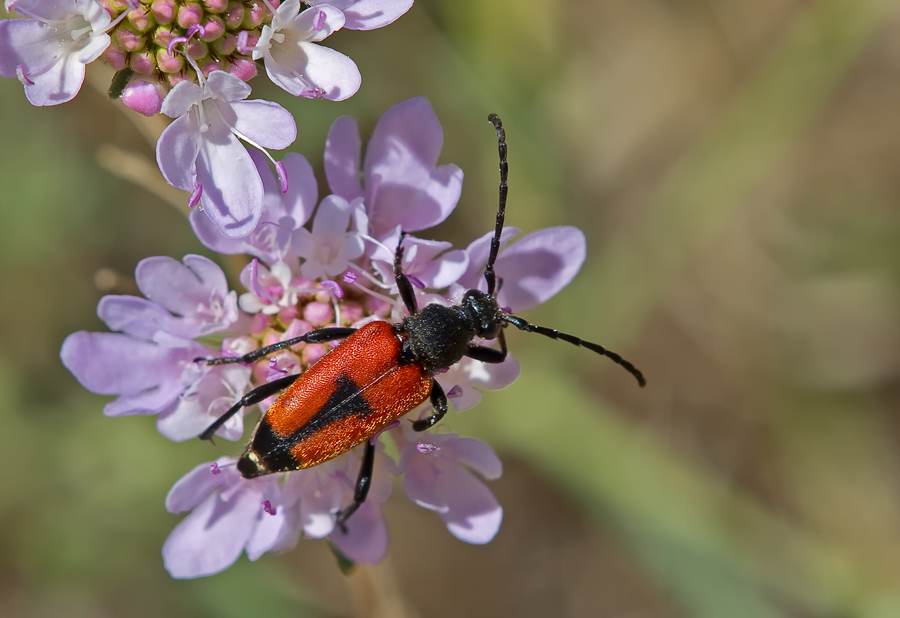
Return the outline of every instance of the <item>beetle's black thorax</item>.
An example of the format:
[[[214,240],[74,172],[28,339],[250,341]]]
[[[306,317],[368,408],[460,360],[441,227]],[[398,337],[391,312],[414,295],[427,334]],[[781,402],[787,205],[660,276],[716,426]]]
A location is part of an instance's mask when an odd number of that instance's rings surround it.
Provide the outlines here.
[[[426,305],[415,314],[402,320],[396,327],[397,333],[405,337],[403,353],[406,361],[420,363],[427,372],[449,367],[457,362],[466,354],[474,337],[495,338],[500,330],[500,312],[495,299],[477,290],[470,290],[464,296],[461,303],[449,307],[437,304]]]
[[[436,369],[448,367],[459,361],[467,351],[470,343],[476,335],[475,327],[460,306],[447,307],[439,304],[430,304],[420,309],[418,313],[402,320],[399,324],[399,332],[406,335],[404,343],[404,354],[410,361],[420,363],[425,371],[431,373]]]

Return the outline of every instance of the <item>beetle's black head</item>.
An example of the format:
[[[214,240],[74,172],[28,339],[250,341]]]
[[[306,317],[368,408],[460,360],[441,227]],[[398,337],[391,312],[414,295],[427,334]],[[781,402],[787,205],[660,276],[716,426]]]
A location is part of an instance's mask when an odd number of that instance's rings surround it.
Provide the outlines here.
[[[499,334],[502,327],[502,313],[494,297],[476,289],[472,289],[466,292],[461,302],[462,306],[472,322],[477,336],[486,339],[495,339]]]

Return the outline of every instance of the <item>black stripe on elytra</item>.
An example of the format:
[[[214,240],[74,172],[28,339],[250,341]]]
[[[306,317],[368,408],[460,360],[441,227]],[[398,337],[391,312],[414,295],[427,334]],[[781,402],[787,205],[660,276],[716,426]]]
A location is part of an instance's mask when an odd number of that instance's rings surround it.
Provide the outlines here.
[[[297,463],[290,450],[293,446],[331,423],[353,416],[366,417],[372,412],[360,388],[351,378],[342,374],[336,381],[336,388],[322,408],[305,424],[287,437],[279,437],[268,423],[261,423],[253,440],[253,449],[259,456],[267,468],[272,471],[292,470],[297,469]]]

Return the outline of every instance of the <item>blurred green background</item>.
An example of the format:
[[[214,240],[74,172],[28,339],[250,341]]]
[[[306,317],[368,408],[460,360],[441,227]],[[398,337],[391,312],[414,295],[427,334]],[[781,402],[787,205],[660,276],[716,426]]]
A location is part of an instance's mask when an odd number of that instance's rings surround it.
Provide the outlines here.
[[[57,360],[61,340],[73,330],[103,330],[94,309],[104,293],[134,293],[133,268],[144,256],[210,253],[198,244],[182,214],[154,194],[104,170],[97,157],[112,146],[153,160],[153,150],[129,117],[88,84],[71,104],[44,109],[29,107],[16,80],[0,80],[0,330],[0,440],[4,473],[0,495],[0,615],[13,617],[552,616],[631,618],[900,617],[900,352],[900,4],[886,0],[423,0],[391,27],[371,32],[338,32],[327,43],[356,59],[364,78],[361,91],[346,103],[294,100],[258,78],[253,95],[277,101],[295,113],[300,135],[292,148],[308,157],[320,173],[325,134],[334,117],[353,113],[367,134],[386,108],[415,94],[429,97],[445,130],[442,162],[456,162],[467,174],[460,206],[432,235],[462,246],[491,228],[496,201],[496,145],[486,115],[497,111],[507,126],[510,155],[509,223],[528,231],[549,225],[576,224],[588,235],[589,259],[574,284],[526,318],[611,346],[641,367],[650,383],[641,391],[623,370],[582,350],[514,332],[509,344],[523,365],[522,379],[503,392],[487,393],[480,407],[449,419],[448,427],[494,444],[505,463],[504,477],[490,485],[505,509],[502,531],[487,547],[469,546],[450,537],[437,516],[411,504],[398,488],[385,510],[391,541],[388,561],[344,578],[324,543],[304,540],[292,553],[239,563],[221,575],[194,581],[173,581],[163,569],[159,549],[178,517],[166,513],[162,500],[173,482],[198,463],[239,448],[233,444],[169,443],[155,432],[153,417],[103,418],[103,398],[86,393]]]

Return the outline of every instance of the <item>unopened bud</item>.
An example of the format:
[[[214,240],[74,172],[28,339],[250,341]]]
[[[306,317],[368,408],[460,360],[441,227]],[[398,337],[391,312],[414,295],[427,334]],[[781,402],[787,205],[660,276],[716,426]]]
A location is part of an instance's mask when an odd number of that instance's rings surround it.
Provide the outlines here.
[[[223,21],[220,17],[214,16],[210,16],[203,24],[203,33],[200,38],[203,41],[208,43],[216,40],[225,35],[225,26]]]
[[[230,29],[236,29],[240,27],[243,21],[245,14],[244,5],[236,0],[231,0],[228,4],[225,16],[225,24]]]
[[[146,116],[152,116],[160,112],[163,98],[157,85],[143,80],[137,80],[126,86],[121,97],[124,104],[131,109]]]
[[[176,6],[174,0],[154,0],[151,6],[151,13],[158,24],[169,24],[174,20],[176,12]]]
[[[236,58],[233,62],[229,72],[243,81],[246,82],[256,76],[257,72],[257,66],[255,62],[249,59],[243,58]]]
[[[140,51],[142,52],[133,53],[130,58],[130,66],[132,70],[139,74],[149,76],[153,74],[157,67],[154,55],[148,51]]]
[[[116,31],[116,41],[121,48],[128,52],[134,52],[143,49],[146,40],[140,35],[127,28],[121,28]]]
[[[177,53],[170,55],[167,50],[163,48],[158,50],[156,56],[159,68],[163,73],[172,74],[180,72],[184,66],[183,58]]]
[[[156,24],[152,11],[147,11],[143,8],[133,10],[128,13],[127,19],[136,32],[145,33],[152,29]]]
[[[191,26],[199,25],[204,15],[202,7],[198,4],[192,3],[181,5],[178,9],[176,20],[177,24],[183,28],[188,28]]]

